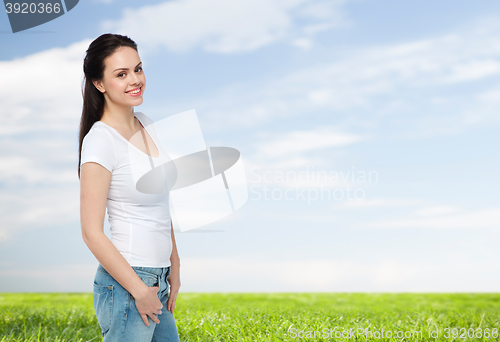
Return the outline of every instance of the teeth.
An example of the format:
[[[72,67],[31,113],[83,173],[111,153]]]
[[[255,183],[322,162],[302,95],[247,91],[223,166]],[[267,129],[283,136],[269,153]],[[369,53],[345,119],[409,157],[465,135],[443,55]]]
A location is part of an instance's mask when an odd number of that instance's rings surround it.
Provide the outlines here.
[[[135,91],[131,91],[128,93],[135,94],[140,92],[140,88]]]

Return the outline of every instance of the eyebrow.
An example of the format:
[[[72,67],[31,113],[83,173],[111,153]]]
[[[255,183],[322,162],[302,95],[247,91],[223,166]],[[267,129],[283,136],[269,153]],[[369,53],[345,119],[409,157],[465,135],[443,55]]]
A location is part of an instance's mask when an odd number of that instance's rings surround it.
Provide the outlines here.
[[[127,68],[117,68],[119,69],[115,69],[113,72],[113,73],[119,70],[130,70]],[[136,68],[140,65],[142,64],[142,60],[136,67]]]

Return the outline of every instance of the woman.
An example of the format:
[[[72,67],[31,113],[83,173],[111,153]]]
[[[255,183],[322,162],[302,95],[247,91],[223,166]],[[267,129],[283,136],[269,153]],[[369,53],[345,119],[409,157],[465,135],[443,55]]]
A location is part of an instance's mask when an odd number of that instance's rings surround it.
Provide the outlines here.
[[[136,190],[132,166],[137,166],[130,156],[131,149],[148,158],[158,158],[164,153],[157,141],[149,118],[142,113],[134,113],[134,107],[142,104],[146,81],[136,43],[126,36],[115,34],[103,34],[89,45],[83,65],[85,80],[79,140],[79,164],[78,175],[80,179],[81,223],[83,240],[99,262],[94,281],[94,306],[97,318],[106,342],[180,341],[173,314],[180,285],[180,265],[169,208],[168,194],[145,194]],[[103,225],[106,207],[111,229],[111,240],[104,234]],[[136,136],[145,138],[137,141]]]

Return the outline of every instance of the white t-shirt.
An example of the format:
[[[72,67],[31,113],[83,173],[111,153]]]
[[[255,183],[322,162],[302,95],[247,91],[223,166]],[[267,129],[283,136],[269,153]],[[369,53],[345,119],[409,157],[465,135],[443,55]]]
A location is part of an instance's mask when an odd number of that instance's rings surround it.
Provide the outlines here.
[[[107,206],[112,242],[131,266],[156,267],[169,267],[172,248],[171,231],[171,218],[169,206],[169,193],[159,194],[152,194],[140,192],[135,188],[139,177],[152,169],[152,161],[156,167],[169,160],[160,144],[152,120],[140,111],[134,113],[151,137],[160,153],[158,158],[149,156],[133,145],[115,129],[101,121],[95,122],[83,140],[80,165],[89,162],[95,162],[103,166],[112,173],[110,186],[107,199]]]

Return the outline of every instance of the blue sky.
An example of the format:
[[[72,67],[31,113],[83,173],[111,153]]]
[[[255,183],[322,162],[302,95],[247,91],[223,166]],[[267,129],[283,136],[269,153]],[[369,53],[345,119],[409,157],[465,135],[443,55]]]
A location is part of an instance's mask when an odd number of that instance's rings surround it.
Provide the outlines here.
[[[136,108],[155,120],[195,108],[208,146],[232,146],[240,150],[248,177],[249,201],[235,214],[206,226],[207,232],[176,233],[181,259],[182,291],[216,292],[373,291],[499,291],[500,258],[496,242],[500,236],[499,171],[500,81],[500,3],[496,1],[381,1],[359,0],[320,1],[312,0],[187,0],[138,2],[82,0],[71,12],[43,25],[12,35],[6,13],[0,14],[0,152],[0,291],[90,291],[97,262],[81,238],[79,215],[78,147],[77,138],[81,107],[82,61],[90,41],[106,32],[126,34],[137,42],[148,84],[143,104]],[[378,177],[362,181],[370,173]]]

